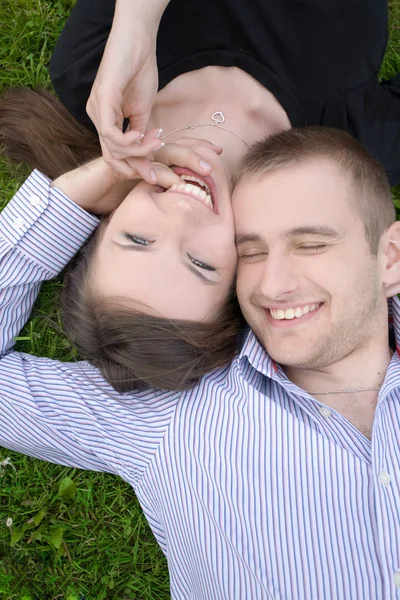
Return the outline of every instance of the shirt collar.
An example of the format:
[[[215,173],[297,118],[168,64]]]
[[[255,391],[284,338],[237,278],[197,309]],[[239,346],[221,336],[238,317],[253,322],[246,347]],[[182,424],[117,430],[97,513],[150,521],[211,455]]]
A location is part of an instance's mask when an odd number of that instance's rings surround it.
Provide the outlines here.
[[[246,337],[241,351],[239,357],[240,364],[243,365],[246,361],[256,370],[260,373],[270,378],[278,371],[278,366],[272,358],[268,354],[252,330],[249,331]]]
[[[248,363],[256,370],[260,373],[274,380],[280,370],[280,366],[270,357],[254,333],[250,329],[246,336],[239,358],[241,364],[247,359]],[[397,353],[400,357],[400,301],[398,297],[394,296],[388,300],[389,327],[393,328]]]
[[[400,355],[400,302],[399,297],[395,296],[390,298],[388,302],[389,314],[389,325],[393,330],[395,341],[397,354]]]

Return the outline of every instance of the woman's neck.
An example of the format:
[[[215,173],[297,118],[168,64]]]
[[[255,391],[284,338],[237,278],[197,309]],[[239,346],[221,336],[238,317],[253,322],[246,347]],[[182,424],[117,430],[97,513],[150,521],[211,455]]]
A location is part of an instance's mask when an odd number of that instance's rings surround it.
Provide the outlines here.
[[[173,141],[181,137],[191,137],[205,139],[222,146],[224,150],[222,158],[229,171],[233,172],[238,162],[247,150],[246,145],[250,145],[255,141],[282,130],[290,128],[290,123],[285,111],[272,94],[248,74],[235,67],[208,67],[178,76],[158,93],[153,108],[149,127],[163,127],[164,135],[189,125],[207,124],[211,126],[181,130],[168,137],[168,141]],[[223,124],[212,127],[212,115],[216,112],[221,112],[225,119]]]

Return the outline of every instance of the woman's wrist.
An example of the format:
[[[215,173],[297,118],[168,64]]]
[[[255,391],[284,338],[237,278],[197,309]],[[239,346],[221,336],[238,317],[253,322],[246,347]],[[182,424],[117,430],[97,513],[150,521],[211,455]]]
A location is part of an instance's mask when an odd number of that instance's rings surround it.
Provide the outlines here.
[[[74,202],[86,211],[96,214],[103,212],[99,209],[98,203],[116,184],[120,182],[120,178],[116,172],[108,165],[104,162],[103,158],[98,158],[60,176],[52,182],[51,187],[55,187],[60,190]]]
[[[112,28],[116,27],[120,24],[123,26],[129,23],[130,28],[137,29],[137,33],[145,31],[156,36],[159,24],[165,10],[168,5],[170,0],[117,0],[116,3]]]

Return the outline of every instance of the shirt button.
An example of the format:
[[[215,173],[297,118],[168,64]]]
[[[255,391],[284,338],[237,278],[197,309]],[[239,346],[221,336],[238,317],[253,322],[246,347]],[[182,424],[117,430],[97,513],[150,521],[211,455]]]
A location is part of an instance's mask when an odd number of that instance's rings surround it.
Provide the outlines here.
[[[18,218],[16,219],[15,219],[13,224],[16,229],[21,229],[25,227],[25,224],[23,219],[22,218]]]
[[[329,409],[325,407],[320,407],[322,408],[319,408],[320,413],[324,418],[328,419],[331,415],[332,414],[330,410]]]
[[[378,477],[380,481],[383,485],[388,485],[391,481],[391,477],[387,472],[383,471],[381,471],[378,476]],[[400,583],[400,571],[399,573],[399,585]]]
[[[400,588],[400,571],[396,571],[394,574],[394,583],[397,588]]]
[[[31,195],[29,198],[29,202],[32,206],[37,207],[41,204],[41,199],[39,196],[35,195]]]

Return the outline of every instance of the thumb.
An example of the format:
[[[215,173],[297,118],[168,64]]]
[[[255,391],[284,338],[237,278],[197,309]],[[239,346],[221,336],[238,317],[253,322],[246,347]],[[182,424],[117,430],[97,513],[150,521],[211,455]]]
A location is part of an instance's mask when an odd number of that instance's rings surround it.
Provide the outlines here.
[[[129,130],[139,131],[143,133],[147,132],[147,126],[150,116],[151,112],[151,108],[139,114],[129,116]]]

